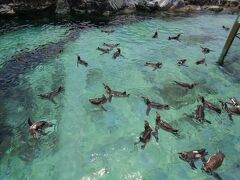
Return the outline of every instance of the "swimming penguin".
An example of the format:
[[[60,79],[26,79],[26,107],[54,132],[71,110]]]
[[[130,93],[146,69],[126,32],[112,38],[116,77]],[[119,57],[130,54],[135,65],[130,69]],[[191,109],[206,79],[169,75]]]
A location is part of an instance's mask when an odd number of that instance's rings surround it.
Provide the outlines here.
[[[186,161],[190,165],[192,169],[197,169],[194,162],[200,159],[205,162],[206,161],[205,158],[205,156],[209,153],[205,150],[207,149],[200,149],[198,150],[194,150],[186,152],[186,151],[178,153],[179,154],[179,158],[183,160],[184,161]]]
[[[180,41],[180,39],[179,39],[181,35],[181,33],[179,34],[176,35],[178,36],[173,36],[168,38],[168,40],[175,40]]]
[[[113,49],[106,48],[108,49],[98,47],[97,50],[101,51],[103,53],[101,55],[108,53]]]
[[[52,127],[53,125],[52,123],[44,121],[40,121],[33,123],[32,122],[30,118],[28,118],[29,131],[33,137],[33,138],[38,139],[40,135],[43,135],[44,134],[44,130],[49,127]]]
[[[210,124],[211,124],[211,122],[205,119],[204,107],[202,105],[198,105],[196,110],[195,113],[195,118],[198,122],[202,124],[206,122]]]
[[[176,81],[174,81],[175,83],[176,84],[184,88],[188,89],[192,89],[199,84],[197,83],[190,84]]]
[[[101,32],[103,32],[109,35],[110,34],[114,32],[116,30],[101,30]]]
[[[144,149],[147,143],[150,142],[151,138],[152,128],[150,126],[148,121],[146,119],[144,122],[144,131],[140,134],[139,141],[134,143],[135,145],[141,143],[142,143],[144,144],[140,147],[143,149]]]
[[[146,97],[141,97],[143,98],[145,103],[147,106],[146,114],[149,115],[149,113],[153,107],[154,108],[159,110],[163,109],[168,110],[170,109],[169,106],[170,105],[166,105],[158,103],[151,101]]]
[[[64,92],[64,89],[61,85],[59,88],[49,93],[45,94],[39,94],[38,96],[42,98],[42,99],[46,99],[49,100],[55,104],[57,103],[54,101],[54,97],[55,97],[61,93]]]
[[[153,38],[158,38],[158,32],[156,31],[152,37]]]
[[[227,102],[219,101],[221,103],[222,107],[222,109],[224,109],[228,114],[230,120],[234,120],[232,119],[232,115],[240,115],[240,109],[236,107],[230,108],[229,108],[227,104],[229,104]]]
[[[99,106],[99,107],[105,111],[108,111],[103,107],[103,103],[104,105],[107,101],[107,99],[105,95],[101,95],[103,96],[101,98],[97,98],[89,99],[89,101],[91,104]]]
[[[112,58],[115,59],[119,57],[120,56],[124,57],[121,55],[121,49],[119,48],[117,48],[117,51],[113,54]]]
[[[121,92],[112,90],[109,86],[103,83],[104,87],[104,88],[106,92],[109,96],[108,100],[109,100],[110,103],[112,99],[112,97],[129,97],[130,94],[127,94],[126,91]]]
[[[225,157],[224,153],[223,153],[220,151],[218,152],[214,155],[209,158],[203,165],[202,170],[206,172],[207,174],[211,175],[217,179],[217,180],[221,180],[222,178],[215,172],[213,171],[215,171],[221,166],[223,162]]]
[[[154,72],[156,69],[160,69],[162,67],[162,63],[159,62],[155,63],[146,62],[145,65],[146,66],[152,67],[153,69]]]
[[[227,31],[231,30],[230,29],[230,28],[223,25],[222,28]]]
[[[175,135],[178,135],[178,130],[174,128],[168,123],[167,122],[162,120],[160,115],[157,111],[156,114],[156,127],[159,129],[160,128]]]
[[[184,59],[180,59],[179,61],[178,59],[177,65],[179,66],[183,66],[187,67],[189,66],[185,65],[185,62],[188,60]]]
[[[200,46],[202,50],[203,55],[204,54],[207,54],[211,52],[212,51],[214,51],[209,49],[210,48]]]
[[[204,107],[205,107],[218,113],[221,114],[221,109],[219,108],[215,105],[205,100],[206,99],[202,96],[199,96],[200,99]]]
[[[207,59],[203,58],[197,61],[196,62],[197,65],[204,64],[205,64],[206,67],[207,65],[206,60]]]
[[[78,54],[77,59],[77,66],[80,64],[85,66],[86,68],[88,65],[88,63],[86,61],[82,60],[80,56]]]
[[[121,43],[113,44],[103,43],[103,45],[113,49],[114,48],[119,46],[120,44]]]

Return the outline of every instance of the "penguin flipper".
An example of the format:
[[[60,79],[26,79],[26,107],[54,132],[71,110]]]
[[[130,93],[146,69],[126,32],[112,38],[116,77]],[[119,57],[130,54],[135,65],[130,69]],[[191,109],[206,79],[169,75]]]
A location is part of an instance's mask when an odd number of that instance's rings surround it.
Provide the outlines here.
[[[31,126],[32,126],[33,123],[32,122],[30,118],[28,118],[28,125]]]
[[[217,180],[222,180],[222,179],[218,173],[214,172],[213,171],[211,175]]]
[[[154,71],[158,69],[156,66],[152,71]]]
[[[146,115],[150,115],[149,114],[151,110],[151,106],[148,105],[146,112]]]
[[[188,162],[191,167],[193,170],[196,169],[197,169],[194,163],[194,161],[190,161]]]

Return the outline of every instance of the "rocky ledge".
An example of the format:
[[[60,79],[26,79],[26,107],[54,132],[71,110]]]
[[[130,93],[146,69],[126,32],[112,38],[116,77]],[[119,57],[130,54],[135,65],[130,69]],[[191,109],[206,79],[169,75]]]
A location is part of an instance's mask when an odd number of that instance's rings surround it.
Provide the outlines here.
[[[36,14],[47,13],[56,14],[54,13],[63,14],[71,13],[80,14],[91,14],[91,13],[103,15],[110,15],[118,12],[125,13],[131,13],[137,11],[145,11],[149,12],[160,11],[179,11],[184,12],[206,10],[217,12],[226,11],[240,11],[240,0],[0,0],[0,16],[13,16],[25,14]]]

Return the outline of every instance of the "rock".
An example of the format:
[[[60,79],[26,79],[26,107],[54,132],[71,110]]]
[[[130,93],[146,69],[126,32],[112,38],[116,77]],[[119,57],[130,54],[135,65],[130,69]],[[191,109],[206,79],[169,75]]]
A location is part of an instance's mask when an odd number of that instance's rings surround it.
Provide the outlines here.
[[[240,0],[228,0],[229,6],[232,7],[236,7],[240,4]]]
[[[69,4],[67,0],[57,0],[57,3],[55,12],[58,14],[68,14],[70,12],[70,8]]]
[[[219,12],[223,11],[223,7],[217,6],[210,6],[206,7],[207,10],[215,12]]]
[[[197,11],[201,11],[202,10],[201,6],[195,5],[187,5],[181,8],[175,9],[172,10],[176,11],[188,13]]]
[[[12,3],[12,8],[16,14],[29,14],[33,13],[48,12],[53,13],[55,12],[56,4],[56,0],[33,0],[26,2],[22,0],[17,0],[19,1],[13,1],[16,3]]]
[[[15,13],[11,6],[10,5],[2,4],[4,5],[0,5],[0,15],[5,15],[3,16],[7,15],[6,16],[12,15],[16,14]]]
[[[136,10],[149,11],[147,12],[160,11],[172,10],[181,11],[197,11],[200,9],[207,9],[215,12],[219,12],[223,10],[223,7],[229,7],[229,9],[234,9],[237,11],[239,11],[240,0],[0,0],[0,15],[10,15],[27,14],[31,15],[36,13],[37,15],[41,12],[55,13],[62,14],[66,14],[70,12],[81,14],[92,14],[92,13],[100,15],[108,16],[117,12],[122,13],[131,13]],[[199,8],[199,6],[204,6],[204,8]]]
[[[167,10],[171,8],[176,8],[183,7],[184,5],[184,1],[182,0],[162,0],[158,1],[158,2],[160,10]]]

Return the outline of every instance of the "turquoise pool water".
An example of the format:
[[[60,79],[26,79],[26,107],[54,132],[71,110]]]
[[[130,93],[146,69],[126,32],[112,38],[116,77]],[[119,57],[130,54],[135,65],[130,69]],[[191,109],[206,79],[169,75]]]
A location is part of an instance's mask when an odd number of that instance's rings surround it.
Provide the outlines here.
[[[193,171],[188,164],[179,159],[177,153],[193,149],[206,148],[211,156],[220,149],[226,156],[223,164],[217,171],[222,178],[230,180],[239,179],[240,173],[240,144],[239,117],[234,116],[234,122],[230,121],[225,113],[219,114],[206,110],[206,117],[212,124],[200,125],[193,122],[184,115],[193,113],[199,103],[197,95],[203,95],[208,100],[215,103],[220,99],[226,100],[233,96],[240,99],[239,91],[240,87],[239,80],[239,47],[240,41],[236,39],[226,61],[226,66],[219,68],[216,63],[228,34],[221,26],[231,26],[236,17],[232,15],[198,15],[189,17],[156,17],[130,23],[121,23],[114,21],[104,28],[116,30],[110,35],[101,32],[100,28],[94,28],[82,30],[79,37],[66,43],[62,53],[51,56],[49,60],[32,67],[26,65],[28,69],[18,73],[18,82],[0,92],[1,98],[0,112],[1,124],[0,133],[1,137],[0,152],[0,179],[6,180],[13,179],[29,179],[33,180],[50,179],[66,180],[75,179],[91,180],[96,179],[157,179],[214,179],[201,171],[201,161],[196,163],[198,169]],[[0,42],[0,71],[4,72],[4,65],[9,63],[11,56],[22,50],[30,51],[44,44],[57,42],[65,38],[69,27],[46,24],[21,29],[1,35]],[[153,128],[155,124],[155,110],[151,111],[150,115],[146,117],[146,106],[140,96],[147,96],[152,100],[170,105],[170,111],[160,111],[161,117],[180,130],[180,137],[176,137],[162,130],[159,131],[159,144],[152,139],[143,151],[134,144],[143,128],[144,120],[148,120]],[[104,112],[89,103],[88,99],[102,96],[105,92],[102,83],[107,83],[112,89],[130,92],[130,98],[113,98],[112,103],[108,103],[104,106],[108,111]],[[42,136],[40,140],[34,140],[29,133],[26,121],[29,116],[35,121],[42,119],[52,122],[56,125],[48,130],[48,135]],[[109,54],[102,55],[95,49],[104,43],[120,43],[120,47],[124,56],[115,60],[111,59],[113,51]],[[57,105],[41,99],[36,95],[49,92],[60,86],[64,86],[65,92],[55,98]],[[201,84],[189,92],[173,84],[174,80],[192,83],[196,82]],[[203,65],[196,66],[195,62],[204,57],[199,46],[206,46],[215,51],[206,55],[207,66]],[[152,62],[159,61],[163,63],[163,67],[155,71],[143,65],[147,61]],[[89,63],[88,67],[76,66],[77,54]],[[168,36],[178,33],[183,33],[181,42],[168,40]],[[186,58],[188,67],[180,67],[176,65],[178,59]],[[159,39],[152,39],[152,35],[157,29],[159,33]]]

